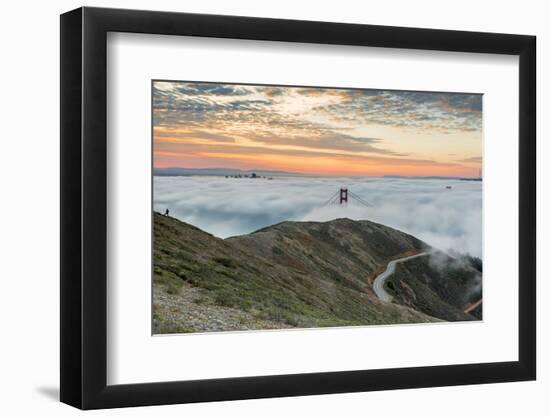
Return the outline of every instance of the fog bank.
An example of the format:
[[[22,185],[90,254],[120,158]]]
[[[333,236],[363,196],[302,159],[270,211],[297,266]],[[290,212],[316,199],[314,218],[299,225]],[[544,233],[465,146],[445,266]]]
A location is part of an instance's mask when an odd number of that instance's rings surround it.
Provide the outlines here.
[[[345,217],[356,220],[370,220],[390,226],[411,234],[431,245],[442,250],[453,250],[481,257],[482,247],[482,182],[430,179],[366,178],[339,178],[275,177],[271,180],[258,179],[191,176],[193,177],[154,177],[154,209],[161,212],[168,208],[171,215],[221,238],[249,233],[260,228],[287,220],[302,221],[324,221]],[[322,206],[340,187],[346,187],[355,194],[370,203],[373,207],[365,207],[351,199],[347,206],[334,205]]]

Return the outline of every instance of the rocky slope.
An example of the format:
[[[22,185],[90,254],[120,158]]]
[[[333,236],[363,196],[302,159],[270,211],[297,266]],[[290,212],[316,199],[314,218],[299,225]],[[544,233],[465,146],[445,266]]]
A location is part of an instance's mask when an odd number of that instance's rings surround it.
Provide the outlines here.
[[[312,222],[285,222],[242,236],[220,239],[181,221],[155,213],[154,220],[153,331],[159,333],[260,329],[295,327],[311,327],[430,322],[444,320],[467,320],[476,318],[469,314],[451,316],[431,314],[404,296],[395,303],[382,303],[373,292],[371,284],[377,273],[385,268],[389,260],[426,250],[427,245],[412,236],[374,222],[339,219],[324,223]],[[438,295],[436,300],[447,304],[447,300]],[[395,287],[394,292],[404,291],[399,287]]]

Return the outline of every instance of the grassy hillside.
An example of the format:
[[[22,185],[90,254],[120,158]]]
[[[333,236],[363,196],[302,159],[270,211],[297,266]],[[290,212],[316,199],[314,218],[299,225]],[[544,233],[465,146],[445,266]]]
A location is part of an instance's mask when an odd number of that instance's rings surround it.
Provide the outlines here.
[[[440,320],[412,306],[381,302],[372,291],[372,279],[392,259],[421,251],[426,246],[416,238],[385,226],[370,222],[341,219],[323,223],[311,222],[284,222],[244,236],[220,239],[181,221],[154,213],[154,230],[153,324],[155,333],[237,330],[296,327],[312,327],[429,322]]]
[[[347,219],[337,219],[329,222],[284,222],[247,235],[230,238],[227,241],[237,248],[256,255],[275,263],[325,281],[334,282],[358,291],[367,291],[367,275],[372,274],[394,257],[419,252],[426,246],[414,237],[385,226],[367,221],[354,221]]]

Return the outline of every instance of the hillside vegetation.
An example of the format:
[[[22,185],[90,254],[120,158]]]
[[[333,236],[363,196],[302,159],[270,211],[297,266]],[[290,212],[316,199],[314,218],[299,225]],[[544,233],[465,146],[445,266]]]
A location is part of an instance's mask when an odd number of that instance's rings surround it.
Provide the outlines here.
[[[425,250],[428,246],[412,236],[374,222],[339,219],[327,222],[285,222],[259,230],[248,235],[221,239],[181,221],[154,213],[153,333],[195,332],[300,327],[312,327],[433,322],[450,318],[431,314],[406,298],[394,303],[382,303],[372,291],[372,279],[390,260]],[[467,320],[476,318],[466,313],[455,320]]]
[[[475,309],[468,314],[464,312],[465,306],[472,304],[481,298],[481,273],[460,259],[452,258],[440,252],[428,257],[422,257],[398,264],[395,272],[386,283],[386,290],[394,296],[394,301],[447,321],[457,321],[481,319],[481,306]]]

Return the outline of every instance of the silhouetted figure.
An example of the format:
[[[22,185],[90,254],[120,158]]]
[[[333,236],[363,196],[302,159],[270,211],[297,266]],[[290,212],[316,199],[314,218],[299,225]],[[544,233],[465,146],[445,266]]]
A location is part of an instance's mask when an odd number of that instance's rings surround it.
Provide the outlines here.
[[[165,216],[169,216],[169,209],[166,209],[164,214]]]

